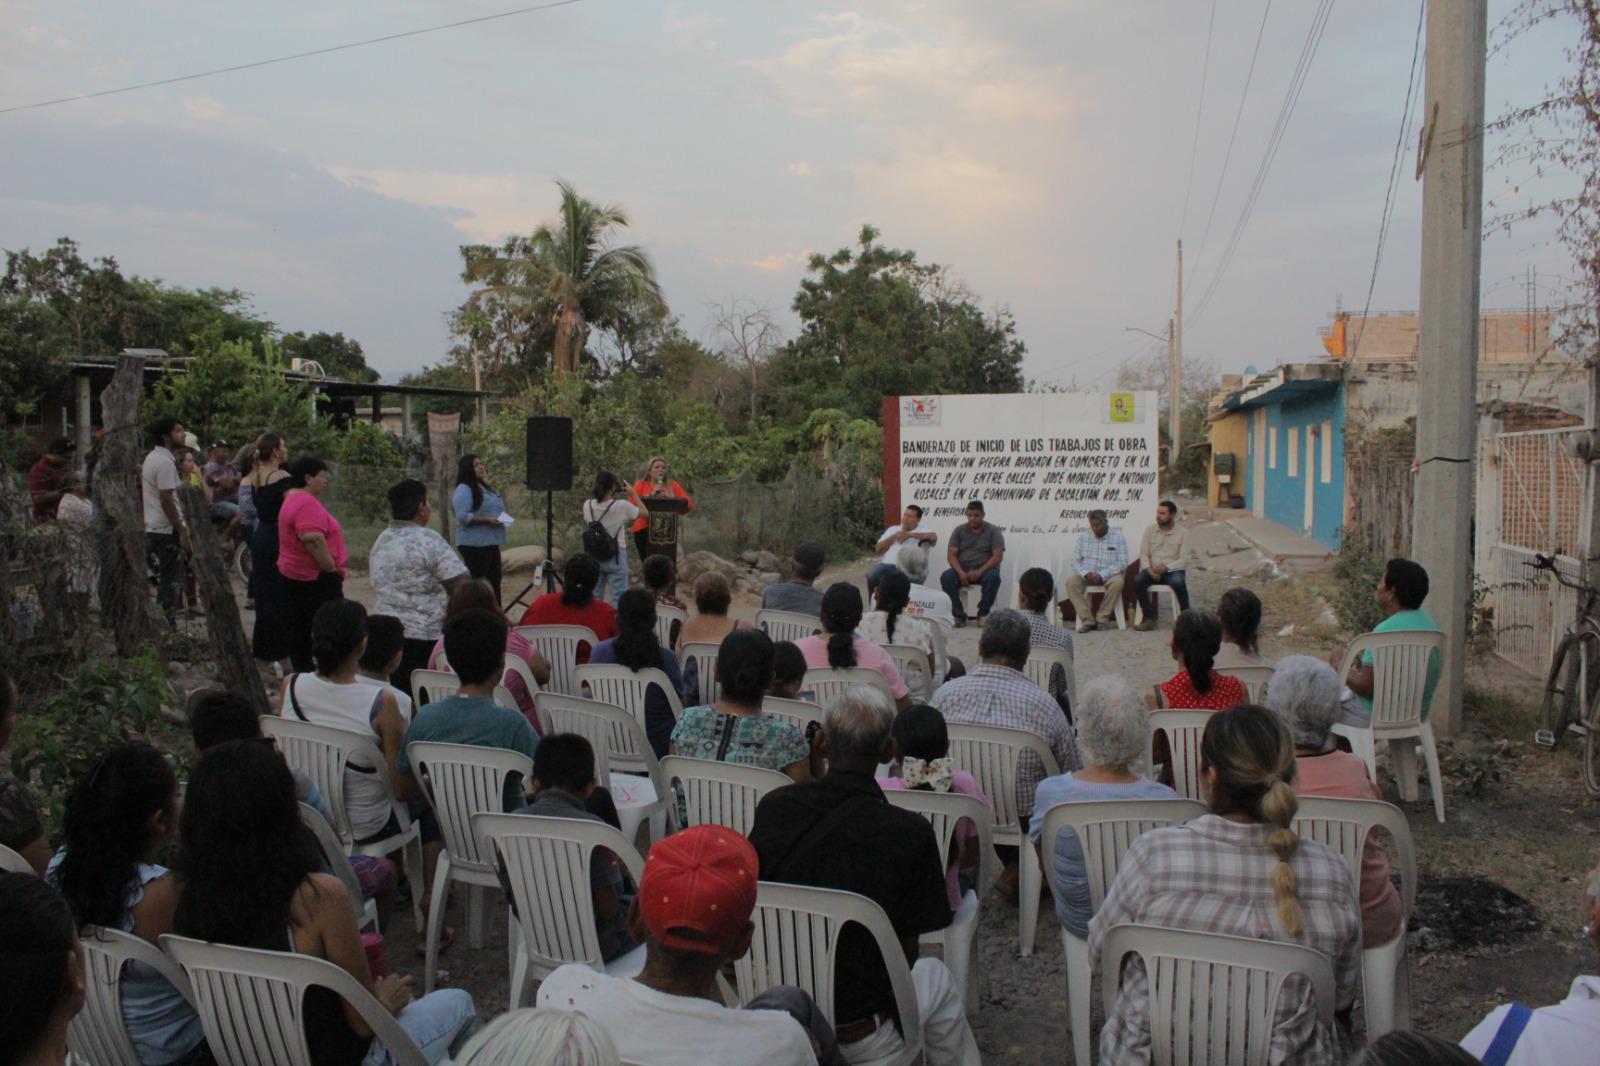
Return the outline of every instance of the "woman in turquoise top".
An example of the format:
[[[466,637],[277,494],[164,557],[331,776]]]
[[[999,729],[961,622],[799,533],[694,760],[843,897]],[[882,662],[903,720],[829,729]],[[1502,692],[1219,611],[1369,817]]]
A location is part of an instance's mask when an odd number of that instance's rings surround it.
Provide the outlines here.
[[[1440,631],[1437,622],[1421,607],[1429,591],[1429,580],[1426,570],[1419,564],[1406,558],[1389,559],[1374,591],[1374,599],[1386,617],[1373,628],[1373,633],[1389,633],[1403,631]],[[1372,698],[1375,681],[1370,650],[1350,672],[1346,680],[1347,692],[1341,707],[1339,722],[1359,728],[1369,725],[1372,717]],[[1423,719],[1427,718],[1440,667],[1438,651],[1432,651],[1429,657],[1423,707]],[[1343,669],[1345,649],[1339,648],[1328,660],[1337,672]]]
[[[69,793],[64,820],[64,843],[47,868],[46,879],[59,889],[80,926],[103,926],[129,932],[159,947],[159,936],[173,931],[172,919],[180,893],[169,870],[151,861],[174,835],[178,812],[177,779],[164,755],[145,743],[127,743],[111,751]],[[129,963],[121,982],[122,1016],[140,1062],[148,1066],[212,1063],[199,1019],[180,994],[157,973],[139,963]]]
[[[711,705],[687,708],[672,732],[670,753],[679,755],[779,770],[800,783],[813,777],[811,742],[800,729],[787,721],[761,713],[762,702],[773,676],[774,645],[763,631],[743,628],[730,633],[721,643],[715,665],[723,697]]]
[[[505,513],[504,500],[485,483],[486,470],[482,460],[474,454],[462,455],[458,465],[458,480],[452,495],[452,504],[457,524],[457,548],[472,577],[486,579],[493,588],[497,603],[501,597],[501,549],[507,540],[506,526],[500,519]]]

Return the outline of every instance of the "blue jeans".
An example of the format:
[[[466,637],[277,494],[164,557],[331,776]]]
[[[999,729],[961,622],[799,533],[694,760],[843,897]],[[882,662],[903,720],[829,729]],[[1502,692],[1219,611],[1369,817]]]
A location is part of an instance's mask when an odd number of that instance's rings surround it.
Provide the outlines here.
[[[980,599],[977,613],[980,618],[987,617],[999,592],[1001,581],[999,568],[986,571],[979,579]],[[942,589],[951,598],[953,617],[959,621],[964,621],[966,617],[961,596],[963,584],[952,567],[941,575],[940,581]]]
[[[1189,609],[1189,597],[1187,588],[1185,570],[1170,570],[1160,578],[1152,577],[1147,570],[1141,569],[1134,578],[1134,589],[1139,606],[1144,618],[1153,620],[1154,616],[1149,590],[1153,585],[1163,584],[1172,589],[1177,600],[1179,612]]]
[[[865,576],[869,611],[872,607],[876,587],[883,577],[898,570],[896,564],[881,562],[870,567]]]
[[[440,989],[414,1001],[399,1012],[395,1020],[413,1040],[429,1063],[437,1064],[445,1058],[459,1034],[473,1026],[477,1016],[471,995],[462,989]],[[395,1057],[375,1039],[363,1061],[363,1066],[395,1066]]]
[[[614,558],[599,564],[600,578],[596,588],[596,595],[615,607],[621,594],[629,587],[629,565],[627,555],[620,551]]]

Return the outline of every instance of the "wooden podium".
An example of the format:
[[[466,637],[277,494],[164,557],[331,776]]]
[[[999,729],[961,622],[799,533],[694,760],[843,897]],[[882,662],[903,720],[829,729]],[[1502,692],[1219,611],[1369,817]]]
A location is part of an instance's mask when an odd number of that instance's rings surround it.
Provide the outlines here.
[[[689,510],[689,501],[675,496],[644,496],[640,498],[648,517],[647,540],[649,554],[660,554],[676,560],[681,536],[681,517]]]

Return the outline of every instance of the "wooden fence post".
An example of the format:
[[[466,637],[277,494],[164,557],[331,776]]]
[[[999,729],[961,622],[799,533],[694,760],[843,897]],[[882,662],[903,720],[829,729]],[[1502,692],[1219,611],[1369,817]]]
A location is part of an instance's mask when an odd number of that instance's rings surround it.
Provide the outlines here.
[[[205,609],[208,635],[219,677],[226,689],[247,698],[258,715],[272,714],[243,629],[237,604],[225,564],[223,546],[211,521],[208,502],[200,488],[183,484],[177,492],[192,551],[189,563],[195,575],[197,588]]]
[[[142,431],[136,419],[143,383],[144,355],[124,352],[110,383],[101,395],[102,415],[106,431],[93,492],[104,541],[102,564],[106,571],[99,582],[102,617],[112,628],[119,657],[135,656],[143,645],[157,640],[157,629],[150,602],[144,541],[144,527],[137,486]]]

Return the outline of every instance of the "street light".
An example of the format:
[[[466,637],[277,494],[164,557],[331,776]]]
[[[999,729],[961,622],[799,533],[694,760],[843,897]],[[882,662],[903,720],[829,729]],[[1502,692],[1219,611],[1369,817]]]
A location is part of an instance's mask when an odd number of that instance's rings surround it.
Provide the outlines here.
[[[1168,342],[1169,338],[1158,335],[1150,331],[1135,327],[1124,327],[1122,332],[1134,332],[1143,334],[1164,343]]]
[[[1167,349],[1169,411],[1168,412],[1170,452],[1169,461],[1173,466],[1177,463],[1180,440],[1181,394],[1181,372],[1178,365],[1174,336],[1175,320],[1169,319],[1167,337],[1162,337],[1150,331],[1136,327],[1124,327],[1123,332],[1135,332],[1166,343]]]

